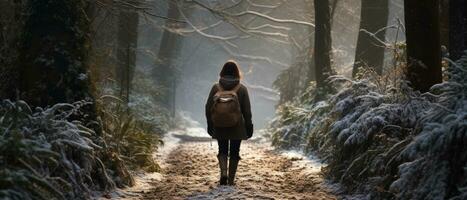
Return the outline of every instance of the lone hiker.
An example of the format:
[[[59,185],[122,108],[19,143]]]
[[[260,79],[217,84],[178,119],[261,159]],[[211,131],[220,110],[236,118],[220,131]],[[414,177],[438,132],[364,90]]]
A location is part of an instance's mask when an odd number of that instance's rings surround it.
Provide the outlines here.
[[[247,88],[240,83],[241,75],[238,65],[235,61],[229,60],[224,65],[220,73],[220,78],[218,83],[214,84],[209,94],[205,109],[207,121],[207,130],[210,136],[218,140],[219,152],[217,156],[219,162],[220,172],[220,185],[234,185],[235,176],[239,160],[241,159],[239,154],[241,141],[251,138],[253,133],[253,126],[251,116],[250,102]],[[227,164],[228,156],[230,157],[227,170]]]

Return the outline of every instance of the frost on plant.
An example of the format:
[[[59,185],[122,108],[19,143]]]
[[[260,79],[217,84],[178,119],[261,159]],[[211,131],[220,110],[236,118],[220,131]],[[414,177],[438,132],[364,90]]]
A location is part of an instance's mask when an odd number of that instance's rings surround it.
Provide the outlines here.
[[[432,87],[429,93],[422,94],[415,92],[401,79],[386,79],[391,81],[381,81],[384,77],[352,80],[336,76],[331,81],[338,92],[332,95],[325,101],[313,102],[313,88],[309,89],[309,93],[291,102],[281,105],[278,110],[278,116],[270,126],[273,133],[273,144],[282,148],[299,148],[310,153],[316,153],[329,163],[324,172],[328,177],[343,184],[350,192],[370,192],[370,198],[427,199],[443,199],[447,198],[462,199],[466,197],[467,150],[467,55],[446,70],[448,80]]]
[[[78,121],[68,122],[68,118],[82,102],[78,102],[74,104],[57,104],[47,109],[37,108],[33,111],[24,101],[13,102],[9,100],[3,100],[0,105],[0,198],[7,197],[13,199],[59,199],[82,198],[87,197],[92,189],[104,190],[113,188],[115,184],[109,174],[110,170],[103,163],[98,153],[103,147],[97,144],[101,141],[92,130],[85,127]]]

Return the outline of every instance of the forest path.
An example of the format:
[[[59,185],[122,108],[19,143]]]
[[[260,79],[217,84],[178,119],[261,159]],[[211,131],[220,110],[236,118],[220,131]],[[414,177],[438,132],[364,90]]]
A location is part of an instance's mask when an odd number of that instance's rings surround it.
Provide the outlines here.
[[[241,146],[241,155],[242,159],[239,163],[236,182],[236,186],[218,186],[219,171],[216,157],[217,151],[217,144],[215,140],[211,142],[210,138],[202,137],[196,137],[185,134],[174,132],[165,141],[171,143],[159,151],[157,155],[163,171],[157,176],[145,176],[136,181],[145,183],[130,189],[134,194],[123,199],[244,199],[336,199],[325,185],[320,174],[322,164],[304,157],[298,154],[279,152],[275,150],[266,142],[261,142],[257,140],[243,142]]]

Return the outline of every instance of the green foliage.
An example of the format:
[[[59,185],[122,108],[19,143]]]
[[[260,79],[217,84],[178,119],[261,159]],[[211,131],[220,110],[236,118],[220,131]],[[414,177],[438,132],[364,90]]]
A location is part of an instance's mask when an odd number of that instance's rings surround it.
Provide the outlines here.
[[[120,159],[133,170],[141,169],[145,171],[154,172],[160,169],[153,156],[154,151],[162,144],[161,137],[163,133],[167,132],[169,121],[168,112],[159,104],[160,100],[160,88],[154,87],[153,83],[148,76],[137,69],[134,74],[133,85],[130,95],[130,102],[127,104],[122,100],[114,95],[120,90],[114,81],[103,81],[99,83],[100,88],[98,96],[102,96],[97,101],[98,115],[102,121],[103,129],[103,136],[105,143],[112,155],[120,155]]]
[[[141,123],[145,125],[145,129],[149,130],[150,128],[154,132],[161,134],[167,132],[169,128],[171,122],[171,118],[169,114],[169,110],[163,105],[164,97],[163,92],[163,86],[160,86],[154,83],[153,77],[152,77],[143,71],[139,70],[135,70],[135,77],[133,80],[133,89],[131,93],[130,101],[129,105],[131,112],[137,120]]]
[[[296,96],[300,96],[301,93],[305,90],[308,83],[308,79],[307,75],[309,67],[310,62],[308,58],[308,52],[306,51],[300,54],[295,60],[296,60],[291,66],[281,72],[273,83],[273,87],[280,92],[280,99],[279,104],[283,104],[287,102],[292,101]]]
[[[99,100],[100,116],[103,123],[103,137],[110,151],[114,152],[115,154],[120,155],[126,164],[134,169],[142,169],[151,172],[159,171],[160,168],[153,158],[153,153],[161,143],[160,134],[157,130],[154,125],[141,120],[134,115],[130,114],[131,110],[125,106],[121,104],[121,100],[115,97],[105,96]]]

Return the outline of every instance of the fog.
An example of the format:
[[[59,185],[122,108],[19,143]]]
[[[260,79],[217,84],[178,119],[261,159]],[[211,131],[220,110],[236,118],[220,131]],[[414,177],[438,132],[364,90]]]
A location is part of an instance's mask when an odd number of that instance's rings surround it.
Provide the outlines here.
[[[179,36],[178,41],[174,46],[178,49],[172,65],[176,70],[176,81],[175,106],[177,114],[182,112],[201,124],[205,124],[204,107],[207,96],[213,84],[218,80],[220,71],[223,65],[227,60],[232,59],[238,62],[243,73],[242,83],[248,87],[252,105],[253,121],[256,128],[263,128],[274,116],[275,108],[279,99],[279,92],[273,88],[273,84],[280,72],[286,69],[296,62],[300,54],[310,54],[308,50],[312,41],[314,32],[314,13],[312,1],[303,0],[287,1],[278,0],[270,1],[232,1],[228,0],[220,1],[205,0],[199,1],[200,5],[188,1],[178,4],[181,25],[175,29],[165,27],[166,19],[141,15],[139,22],[138,47],[136,65],[140,70],[151,74],[156,61],[153,56],[158,54],[162,36],[164,30],[169,30]],[[360,1],[337,1],[335,8],[332,24],[332,65],[339,73],[350,76],[359,29],[360,15]],[[199,5],[208,6],[215,9],[230,8],[228,13],[241,13],[245,11],[252,11],[265,14],[279,21],[275,21],[255,15],[242,15],[226,18]],[[397,24],[397,20],[403,20],[402,0],[392,0],[390,4],[388,26]],[[154,0],[149,2],[152,6],[152,12],[160,16],[167,16],[168,0]],[[389,28],[386,35],[387,41],[394,41],[396,36],[396,28]],[[392,60],[388,55],[386,61],[388,67]],[[403,36],[399,35],[397,40],[404,40]]]

